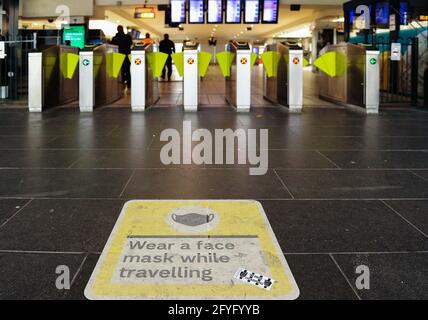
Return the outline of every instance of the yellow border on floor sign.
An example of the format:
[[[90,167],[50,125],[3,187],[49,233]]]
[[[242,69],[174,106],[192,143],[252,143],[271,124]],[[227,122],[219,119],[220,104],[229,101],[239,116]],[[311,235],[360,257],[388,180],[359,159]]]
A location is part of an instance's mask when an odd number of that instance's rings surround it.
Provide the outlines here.
[[[226,300],[239,299],[245,300],[264,299],[292,300],[299,296],[299,289],[273,232],[262,206],[259,202],[250,200],[135,200],[126,203],[120,215],[85,289],[85,296],[89,299],[97,300],[110,299],[140,299],[144,300],[157,299],[177,300],[182,299]],[[182,243],[187,239],[195,246],[199,243],[210,243],[224,246],[229,240],[237,251],[229,252],[230,264],[211,264],[215,274],[217,265],[220,269],[211,283],[196,279],[146,279],[122,280],[119,276],[119,268],[126,258],[130,239],[138,239],[165,242],[178,240]],[[270,290],[234,278],[234,272],[238,271],[227,266],[235,267],[243,261],[249,265],[238,265],[252,272],[259,273],[274,280]],[[170,268],[170,263],[159,263],[159,268]],[[140,253],[148,254],[153,253],[145,247]],[[200,249],[188,252],[191,254],[202,253]],[[175,251],[171,256],[178,258],[179,254]],[[143,263],[138,264],[141,268],[149,267]],[[248,257],[245,253],[247,249],[251,251]],[[264,262],[258,265],[256,261]]]

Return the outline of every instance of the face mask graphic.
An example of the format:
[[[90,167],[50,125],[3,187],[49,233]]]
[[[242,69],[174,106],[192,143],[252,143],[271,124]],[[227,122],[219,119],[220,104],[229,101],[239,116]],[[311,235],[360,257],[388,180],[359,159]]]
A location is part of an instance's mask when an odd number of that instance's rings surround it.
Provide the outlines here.
[[[204,215],[206,214],[191,213],[190,213],[182,215],[172,214],[171,218],[174,222],[187,226],[191,227],[195,227],[203,225],[203,224],[207,224],[214,220],[215,216],[214,214]]]

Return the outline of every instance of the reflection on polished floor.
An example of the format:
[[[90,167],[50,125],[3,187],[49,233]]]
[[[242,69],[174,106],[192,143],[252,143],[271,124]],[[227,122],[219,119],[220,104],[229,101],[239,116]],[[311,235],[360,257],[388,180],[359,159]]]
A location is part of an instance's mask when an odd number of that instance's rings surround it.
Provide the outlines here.
[[[340,108],[342,107],[330,102],[320,99],[319,96],[320,89],[319,88],[319,76],[320,78],[319,70],[316,74],[312,71],[312,67],[305,67],[304,70],[304,107],[307,108],[320,108],[318,107],[325,108]]]
[[[427,112],[409,109],[382,110],[379,116],[366,116],[341,109],[308,108],[300,115],[290,114],[280,107],[255,108],[250,113],[237,113],[228,108],[203,108],[199,113],[185,113],[177,108],[153,108],[144,113],[132,113],[129,109],[115,108],[98,109],[92,114],[79,113],[78,109],[62,108],[39,114],[30,114],[24,110],[0,110],[0,263],[2,270],[0,277],[0,299],[83,299],[84,288],[125,202],[132,199],[255,199],[261,202],[301,291],[300,299],[428,299],[428,159]],[[220,128],[269,129],[269,170],[265,176],[249,176],[247,165],[207,166],[186,165],[164,166],[160,161],[159,151],[163,144],[159,140],[160,133],[167,128],[181,128],[183,120],[191,120],[193,128],[216,129]],[[73,281],[71,291],[58,291],[55,286],[55,267],[64,264],[70,267]],[[355,268],[363,264],[370,267],[372,290],[360,291],[355,288]]]

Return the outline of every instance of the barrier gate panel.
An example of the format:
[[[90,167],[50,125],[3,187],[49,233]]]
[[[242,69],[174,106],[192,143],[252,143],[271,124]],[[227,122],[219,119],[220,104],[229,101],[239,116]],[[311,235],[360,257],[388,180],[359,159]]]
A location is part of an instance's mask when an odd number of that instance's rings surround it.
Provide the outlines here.
[[[347,103],[358,106],[364,106],[364,95],[365,73],[365,51],[361,47],[353,46],[347,46],[343,52],[346,56],[346,68],[345,73],[343,79],[346,87],[345,91]]]
[[[184,72],[183,93],[183,102],[185,111],[197,111],[199,102],[199,82],[198,59],[198,50],[184,50]]]
[[[289,95],[288,104],[290,112],[301,112],[303,105],[303,50],[290,50],[289,53],[288,74],[288,97]]]
[[[92,112],[95,104],[95,84],[94,77],[95,79],[94,70],[94,54],[91,50],[90,52],[80,52],[79,71],[80,75],[79,80],[79,104],[81,112]]]
[[[146,100],[146,95],[147,89],[145,76],[146,70],[146,66],[147,62],[146,53],[144,50],[133,50],[131,53],[131,107],[134,112],[144,111],[148,102]]]

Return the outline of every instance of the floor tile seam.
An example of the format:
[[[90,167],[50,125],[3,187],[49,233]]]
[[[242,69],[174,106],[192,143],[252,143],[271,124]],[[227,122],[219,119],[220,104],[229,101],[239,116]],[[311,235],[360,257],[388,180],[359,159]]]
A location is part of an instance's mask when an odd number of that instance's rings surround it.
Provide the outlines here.
[[[331,259],[343,277],[348,284],[350,288],[351,288],[358,300],[362,300],[360,296],[357,292],[353,285],[352,285],[350,281],[338,263],[332,254],[329,254],[330,259]]]
[[[296,199],[295,198],[293,194],[286,184],[285,184],[284,180],[283,180],[275,169],[272,169],[276,177],[280,182],[283,188],[285,189],[292,199]]]
[[[382,203],[391,211],[395,214],[412,228],[420,234],[426,239],[428,240],[428,235],[419,228],[409,220],[406,218],[404,216],[385,201],[381,200]]]
[[[34,199],[30,199],[21,207],[13,214],[3,222],[0,226],[0,230],[8,224],[8,222],[9,222],[28,206]]]

